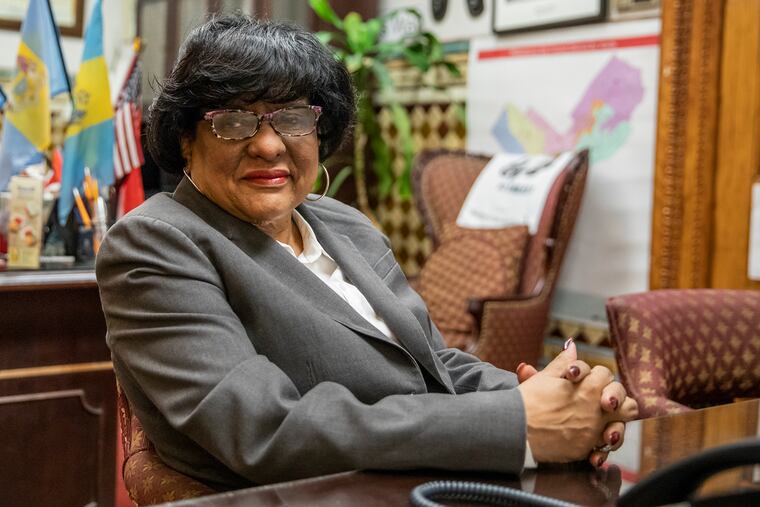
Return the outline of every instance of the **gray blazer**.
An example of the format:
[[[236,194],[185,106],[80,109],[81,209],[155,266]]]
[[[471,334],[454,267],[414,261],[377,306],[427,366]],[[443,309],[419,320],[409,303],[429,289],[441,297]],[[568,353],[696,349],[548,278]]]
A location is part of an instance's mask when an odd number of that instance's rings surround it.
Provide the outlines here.
[[[196,191],[187,179],[182,180],[174,194],[158,194],[112,226],[97,257],[96,272],[108,328],[107,338],[117,378],[162,459],[172,467],[221,490],[355,469],[406,469],[426,467],[456,470],[482,470],[518,473],[523,467],[526,440],[524,410],[515,376],[456,349],[446,349],[420,297],[410,288],[386,240],[359,211],[328,198],[298,206],[323,246],[397,337],[403,347],[384,336],[280,245],[253,226],[230,215]]]

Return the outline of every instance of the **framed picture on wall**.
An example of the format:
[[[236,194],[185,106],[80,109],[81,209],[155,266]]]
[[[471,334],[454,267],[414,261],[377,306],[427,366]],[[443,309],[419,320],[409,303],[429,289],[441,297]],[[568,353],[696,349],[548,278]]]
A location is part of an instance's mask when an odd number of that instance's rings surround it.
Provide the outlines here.
[[[639,18],[652,17],[659,17],[661,0],[610,0],[609,13],[610,20],[618,20]]]
[[[83,30],[84,6],[84,0],[50,0],[50,5],[53,11],[53,15],[62,35],[81,37]],[[21,23],[25,16],[29,5],[29,0],[2,0],[0,3],[0,29],[11,30],[20,30]]]
[[[492,31],[498,34],[512,33],[597,22],[606,19],[607,9],[607,0],[494,0]]]

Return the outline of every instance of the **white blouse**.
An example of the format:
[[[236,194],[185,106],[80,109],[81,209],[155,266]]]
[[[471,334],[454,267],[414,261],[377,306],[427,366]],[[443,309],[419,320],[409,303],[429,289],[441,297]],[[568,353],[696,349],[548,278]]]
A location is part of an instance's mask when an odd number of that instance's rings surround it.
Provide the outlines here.
[[[294,221],[300,232],[303,242],[303,252],[297,256],[291,246],[278,241],[279,244],[295,257],[351,306],[355,311],[387,337],[398,343],[398,341],[381,317],[377,314],[363,294],[352,284],[346,280],[339,266],[327,253],[318,241],[312,228],[298,212],[294,209],[293,214]]]

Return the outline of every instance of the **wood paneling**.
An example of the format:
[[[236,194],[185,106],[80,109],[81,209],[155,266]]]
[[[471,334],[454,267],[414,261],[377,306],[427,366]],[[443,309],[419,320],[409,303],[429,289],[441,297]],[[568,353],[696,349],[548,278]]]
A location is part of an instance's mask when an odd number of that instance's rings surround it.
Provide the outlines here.
[[[676,0],[664,3],[662,15],[661,61],[657,140],[650,277],[650,288],[691,287],[706,287],[709,280],[713,200],[713,175],[715,170],[718,99],[723,2],[719,0]]]
[[[720,91],[720,115],[718,145],[718,162],[715,181],[715,211],[714,250],[711,283],[711,287],[760,289],[760,282],[748,280],[747,273],[751,195],[751,185],[760,170],[760,0],[727,0],[725,11],[725,28],[722,43],[722,69]]]
[[[760,283],[747,279],[751,184],[760,171],[760,14],[760,0],[675,0],[663,3],[661,62],[650,278],[650,289],[703,287],[760,289]]]
[[[19,284],[15,273],[0,273],[0,425],[0,455],[4,459],[0,471],[0,506],[41,505],[80,506],[95,503],[101,507],[114,504],[116,428],[115,382],[105,341],[105,324],[95,282],[82,283],[81,277],[63,275],[55,280],[42,272],[32,278],[45,279],[44,283]]]
[[[95,362],[110,359],[105,348],[105,336],[106,328],[97,290],[93,285],[88,288],[71,288],[64,291],[39,289],[35,291],[20,290],[2,291],[2,314],[0,321],[2,328],[0,370],[85,362]],[[99,337],[89,341],[80,337]]]
[[[52,379],[28,379],[2,382],[0,401],[0,452],[5,464],[0,475],[0,504],[7,507],[41,505],[83,506],[95,501],[98,505],[113,505],[115,450],[115,413],[111,408],[114,386],[113,375],[110,371],[76,376],[63,376]]]

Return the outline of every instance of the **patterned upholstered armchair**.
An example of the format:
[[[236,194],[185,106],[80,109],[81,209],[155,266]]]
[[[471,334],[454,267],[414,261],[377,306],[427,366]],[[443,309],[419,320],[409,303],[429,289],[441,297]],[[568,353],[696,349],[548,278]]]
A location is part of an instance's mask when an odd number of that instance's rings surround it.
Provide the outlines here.
[[[639,401],[641,418],[682,412],[695,408],[731,402],[736,398],[760,396],[760,291],[723,290],[717,289],[683,289],[679,290],[659,290],[610,298],[607,302],[607,310],[616,358],[622,381],[631,395]]]
[[[217,492],[207,486],[167,466],[160,458],[144,432],[141,423],[131,411],[129,402],[121,389],[117,384],[119,420],[121,429],[124,458],[122,472],[125,485],[131,499],[139,506],[148,505],[212,494]]]
[[[473,183],[489,159],[457,151],[437,150],[423,152],[418,156],[413,173],[414,196],[428,235],[432,241],[434,249],[413,284],[425,301],[432,317],[449,346],[461,348],[499,367],[514,369],[520,361],[535,363],[540,357],[553,291],[581,202],[588,168],[588,154],[585,150],[558,176],[550,191],[543,210],[537,232],[532,236],[524,225],[501,229],[481,230],[460,228],[455,223],[461,207]]]

